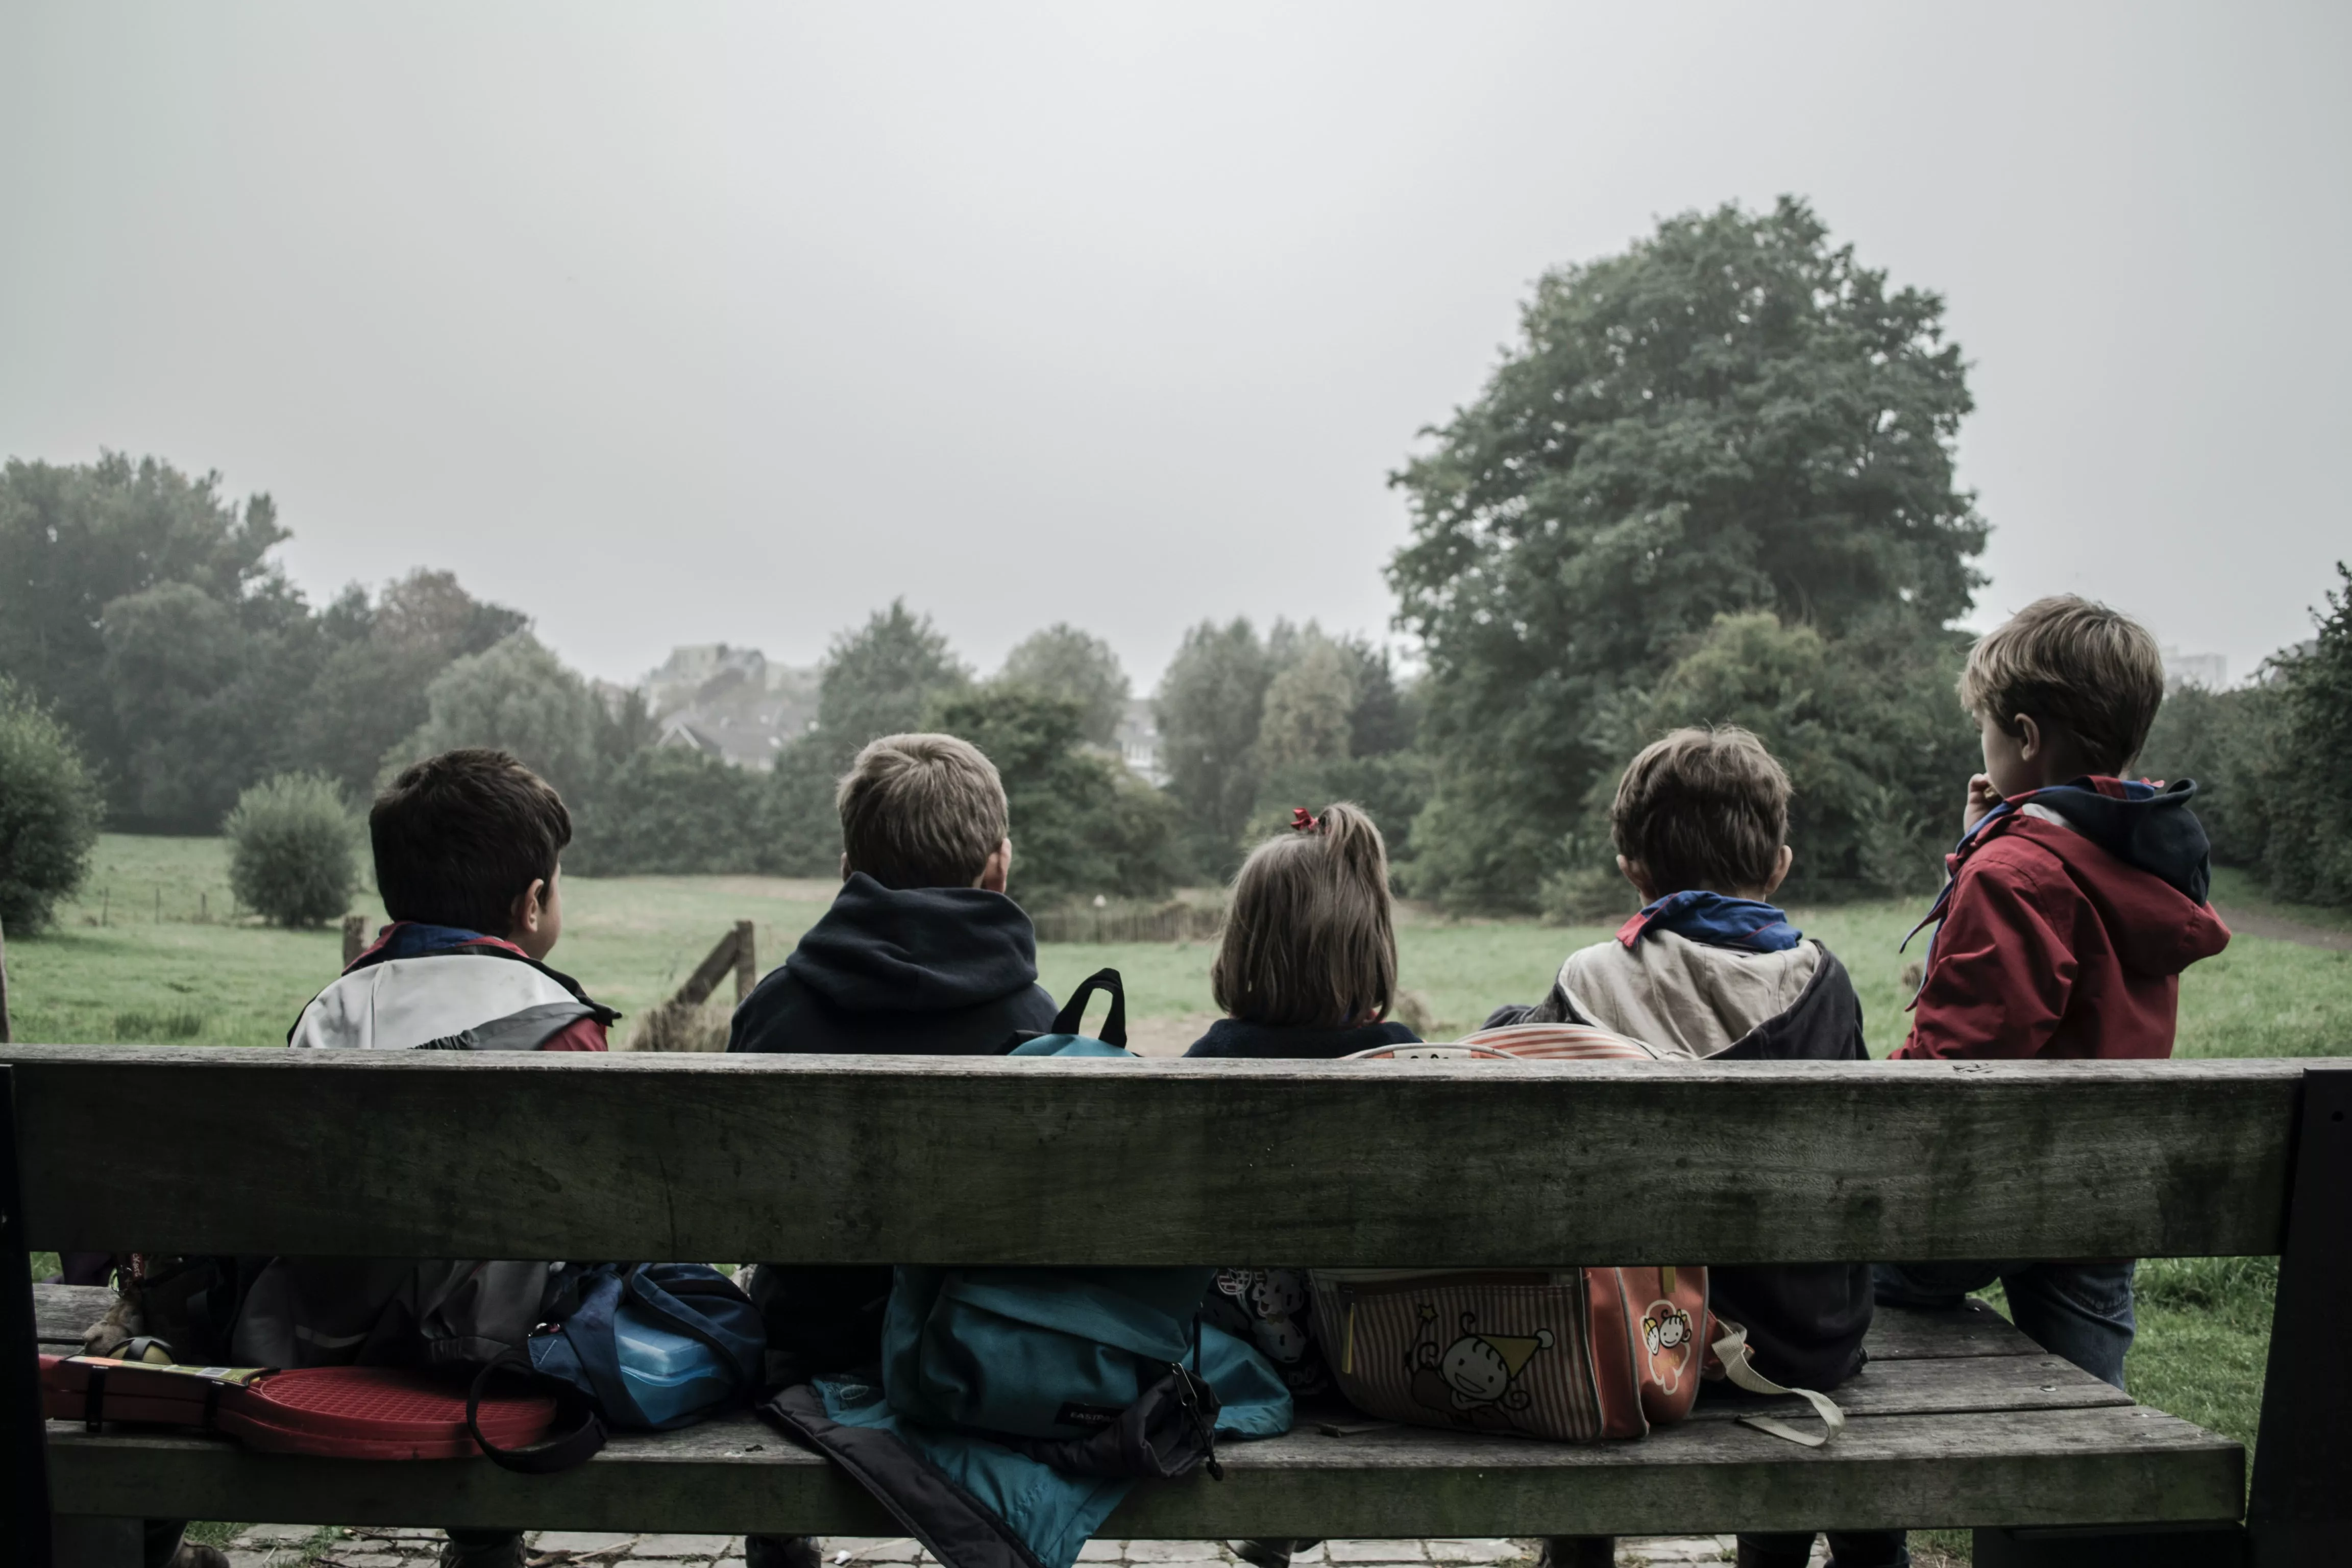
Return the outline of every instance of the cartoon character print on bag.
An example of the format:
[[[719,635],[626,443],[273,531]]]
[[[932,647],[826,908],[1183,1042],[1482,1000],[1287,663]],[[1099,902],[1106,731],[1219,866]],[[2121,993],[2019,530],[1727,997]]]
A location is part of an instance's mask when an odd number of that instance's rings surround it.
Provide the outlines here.
[[[1648,1355],[1651,1379],[1667,1394],[1677,1393],[1686,1373],[1693,1371],[1696,1352],[1696,1335],[1688,1311],[1664,1300],[1654,1301],[1644,1313],[1642,1322],[1643,1344]]]
[[[1514,1415],[1530,1406],[1533,1395],[1518,1384],[1521,1373],[1537,1352],[1551,1347],[1555,1336],[1547,1328],[1519,1336],[1479,1330],[1475,1313],[1460,1314],[1458,1337],[1440,1346],[1435,1307],[1422,1303],[1418,1308],[1422,1331],[1406,1357],[1412,1373],[1411,1386],[1416,1403],[1444,1415],[1454,1425],[1482,1430],[1509,1430],[1517,1425]]]
[[[1216,1273],[1213,1294],[1228,1304],[1222,1325],[1238,1332],[1244,1324],[1249,1339],[1276,1366],[1295,1395],[1318,1393],[1328,1386],[1328,1371],[1314,1347],[1308,1326],[1311,1294],[1306,1272],[1289,1268],[1224,1268]]]

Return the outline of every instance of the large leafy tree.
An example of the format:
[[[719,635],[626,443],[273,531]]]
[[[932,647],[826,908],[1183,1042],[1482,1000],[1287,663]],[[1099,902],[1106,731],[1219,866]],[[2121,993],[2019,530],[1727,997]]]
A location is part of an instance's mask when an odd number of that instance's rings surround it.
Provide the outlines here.
[[[182,788],[153,775],[157,737],[142,727],[153,711],[142,699],[120,701],[121,638],[109,638],[110,620],[137,622],[131,642],[174,616],[202,618],[208,635],[189,654],[228,683],[252,676],[269,653],[223,649],[244,630],[284,631],[289,606],[299,618],[299,602],[265,557],[286,536],[268,495],[255,495],[240,506],[221,498],[217,475],[191,478],[163,462],[109,452],[89,465],[58,465],[12,459],[0,468],[0,668],[5,668],[78,737],[85,755],[112,784],[119,812],[180,818],[183,800],[194,816],[214,818],[236,797],[204,783]],[[226,700],[208,718],[213,736],[232,752],[268,746],[267,735],[220,732],[221,708],[238,709],[240,698]],[[161,603],[143,596],[179,584],[217,608],[217,614],[195,611],[185,595]],[[208,775],[219,763],[215,757],[196,763]]]
[[[1925,634],[1896,617],[1885,617],[1831,640],[1803,623],[1785,624],[1768,611],[1718,616],[1707,634],[1661,679],[1617,750],[1628,754],[1659,732],[1684,725],[1736,724],[1754,731],[1787,769],[1793,785],[1789,841],[1798,851],[1787,891],[1799,900],[1931,892],[1944,878],[1942,855],[1957,834],[1960,784],[1980,763],[1976,730],[1958,705],[1954,686],[1967,649],[1961,633]],[[1606,804],[1615,779],[1605,773],[1593,792],[1586,841],[1612,883],[1616,873],[1607,843]]]
[[[374,603],[354,586],[319,616],[325,650],[310,691],[293,720],[295,752],[303,765],[325,773],[358,799],[369,794],[386,752],[423,725],[428,717],[427,688],[456,659],[485,652],[530,624],[520,612],[472,598],[449,572],[420,569],[386,586]]]
[[[817,729],[782,749],[771,775],[761,815],[761,862],[765,868],[786,875],[826,876],[836,870],[842,844],[834,796],[836,781],[866,742],[881,736],[921,730],[936,703],[967,688],[971,676],[928,616],[917,616],[896,599],[860,626],[835,637],[821,668]]]
[[[1249,622],[1240,617],[1223,626],[1205,621],[1187,632],[1154,697],[1167,788],[1182,814],[1188,859],[1196,873],[1222,875],[1231,867],[1261,778],[1256,745],[1266,690],[1276,673],[1274,658]]]
[[[1159,793],[1135,780],[1117,760],[1082,747],[1084,710],[1078,702],[1002,681],[942,698],[929,715],[931,727],[971,742],[995,764],[1005,788],[1015,854],[1009,892],[1032,910],[1071,898],[1104,894],[1149,895],[1164,890],[1173,878],[1174,808]]]
[[[598,740],[604,716],[602,704],[584,680],[528,632],[516,632],[484,652],[456,660],[433,679],[426,692],[426,721],[383,758],[382,773],[389,774],[415,761],[459,746],[505,749],[543,776],[572,802],[581,801],[600,779]]]
[[[1433,433],[1433,445],[1392,478],[1411,502],[1413,536],[1390,564],[1402,622],[1421,636],[1428,658],[1426,736],[1441,763],[1436,795],[1415,831],[1418,882],[1456,903],[1527,904],[1544,871],[1558,868],[1592,779],[1619,762],[1608,713],[1653,681],[1722,612],[1768,611],[1831,637],[1894,610],[1934,629],[1968,608],[1986,531],[1953,477],[1953,441],[1970,404],[1959,350],[1942,336],[1942,300],[1861,266],[1801,201],[1784,198],[1768,214],[1727,207],[1673,218],[1624,253],[1547,274],[1523,311],[1521,337],[1477,399]]]
[[[1299,637],[1297,654],[1268,683],[1263,699],[1257,743],[1260,763],[1267,770],[1286,769],[1307,763],[1344,760],[1351,754],[1358,693],[1355,663],[1340,647],[1311,626]]]
[[[2263,866],[2271,887],[2284,897],[2333,904],[2352,904],[2352,571],[2338,563],[2339,591],[2328,593],[2314,640],[2280,660],[2283,713],[2278,753],[2292,763],[2273,774],[2276,794]]]
[[[318,629],[298,594],[273,574],[239,597],[218,598],[190,582],[170,582],[110,602],[104,616],[102,671],[114,707],[114,768],[118,811],[142,826],[199,832],[215,829],[247,784],[290,752],[291,718],[313,679]]]
[[[875,612],[862,626],[835,637],[820,676],[818,733],[830,758],[844,767],[866,742],[884,735],[918,731],[935,699],[966,685],[971,677],[929,616],[909,613],[902,600],[894,600],[887,609]]]
[[[1063,622],[1031,635],[1010,652],[998,679],[1079,704],[1081,737],[1097,745],[1107,746],[1113,742],[1131,694],[1130,683],[1117,656],[1106,641]]]

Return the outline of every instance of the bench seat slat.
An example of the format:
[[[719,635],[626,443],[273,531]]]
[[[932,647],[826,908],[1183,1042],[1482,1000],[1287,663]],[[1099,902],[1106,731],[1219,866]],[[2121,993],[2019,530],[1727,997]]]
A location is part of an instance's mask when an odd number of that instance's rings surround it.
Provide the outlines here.
[[[84,1329],[105,1316],[116,1300],[116,1292],[109,1287],[42,1284],[33,1287],[37,1339],[45,1353],[79,1353]]]
[[[1922,1358],[2037,1355],[2046,1352],[1989,1305],[1971,1297],[1955,1308],[1933,1310],[1881,1308],[1876,1310],[1864,1344],[1872,1362]]]
[[[1336,1439],[1312,1432],[1225,1449],[1227,1479],[1139,1487],[1102,1532],[1108,1536],[1191,1539],[1251,1536],[1426,1537],[1793,1529],[2019,1525],[2082,1522],[2087,1510],[2117,1523],[2235,1519],[2244,1490],[2240,1447],[2154,1410],[2126,1405],[2051,1411],[1856,1416],[1831,1450],[1807,1450],[1727,1421],[1695,1421],[1641,1442],[1565,1447],[1399,1428]],[[293,1522],[499,1526],[874,1535],[899,1532],[877,1506],[837,1471],[746,1415],[672,1434],[620,1436],[587,1468],[552,1478],[515,1477],[479,1461],[387,1464],[252,1455],[229,1443],[169,1436],[87,1435],[68,1423],[50,1426],[56,1502],[62,1512],[268,1518]]]
[[[826,1058],[250,1051],[110,1047],[0,1047],[16,1077],[30,1242],[49,1248],[416,1257],[794,1258],[807,1262],[1546,1266],[1566,1258],[1641,1263],[2269,1254],[2279,1249],[2300,1064],[2266,1062],[1935,1064],[1293,1063]],[[191,1135],[145,1140],[137,1160],[91,1160],[127,1126],[186,1128]]]

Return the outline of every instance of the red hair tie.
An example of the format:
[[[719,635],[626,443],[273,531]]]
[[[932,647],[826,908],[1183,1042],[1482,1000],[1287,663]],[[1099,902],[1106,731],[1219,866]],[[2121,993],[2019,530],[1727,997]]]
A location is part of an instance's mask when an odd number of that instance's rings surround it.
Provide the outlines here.
[[[1305,833],[1321,831],[1323,826],[1322,819],[1309,813],[1306,807],[1295,807],[1290,826],[1296,831]]]

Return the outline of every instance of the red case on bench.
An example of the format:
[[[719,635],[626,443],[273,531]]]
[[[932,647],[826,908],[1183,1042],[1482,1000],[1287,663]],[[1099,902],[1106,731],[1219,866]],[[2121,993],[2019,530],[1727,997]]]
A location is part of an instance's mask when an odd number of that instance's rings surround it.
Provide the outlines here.
[[[40,1357],[44,1410],[51,1419],[79,1420],[94,1427],[106,1420],[189,1426],[232,1435],[259,1451],[379,1459],[469,1458],[480,1452],[466,1426],[467,1392],[446,1380],[405,1369],[348,1367],[288,1371],[156,1365],[100,1357]],[[548,1395],[485,1394],[478,1415],[485,1435],[501,1448],[527,1447],[543,1438],[556,1418],[557,1402]]]

